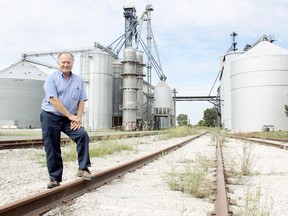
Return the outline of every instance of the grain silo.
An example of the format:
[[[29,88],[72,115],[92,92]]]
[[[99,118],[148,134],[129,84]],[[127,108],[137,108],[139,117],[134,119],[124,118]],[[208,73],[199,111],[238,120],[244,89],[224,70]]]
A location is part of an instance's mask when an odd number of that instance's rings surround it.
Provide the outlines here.
[[[35,66],[25,61],[21,61],[5,69],[0,72],[0,98],[1,102],[0,111],[0,125],[8,128],[12,126],[16,126],[19,128],[40,128],[40,117],[41,103],[44,97],[43,85],[46,78],[47,74],[43,72]]]
[[[122,109],[123,99],[123,93],[122,89],[123,83],[123,79],[121,75],[123,72],[123,65],[119,59],[115,59],[113,63],[113,69],[114,73],[113,80],[113,102],[112,100],[113,106],[112,127],[116,129],[121,128],[122,124],[123,113]]]
[[[136,49],[131,47],[127,47],[124,51],[123,70],[122,77],[123,75],[123,116],[122,129],[127,130],[136,130],[136,120],[138,107],[137,106],[137,89],[138,91],[137,78],[138,74],[137,73],[137,67],[138,61],[136,55]]]
[[[240,51],[231,51],[227,53],[226,53],[224,57],[222,59],[220,81],[220,100],[221,124],[225,129],[231,130],[231,78],[230,80],[231,72],[231,61],[240,56],[244,52]]]
[[[288,51],[273,44],[267,41],[262,41],[239,57],[232,61],[231,66],[231,85],[232,107],[232,130],[235,132],[241,132],[262,131],[263,129],[278,130],[288,130],[288,122],[284,110],[284,105],[288,103],[287,94],[288,96]]]
[[[155,121],[155,125],[156,129],[165,128],[170,128],[172,124],[171,120],[172,118],[173,112],[172,114],[173,108],[172,95],[172,91],[170,87],[167,85],[165,81],[159,81],[159,83],[155,86],[154,93],[154,98],[153,113]]]
[[[113,63],[114,57],[98,48],[96,48],[92,51],[85,52],[81,56],[81,70],[80,75],[83,77],[88,98],[88,100],[85,104],[83,115],[83,124],[85,128],[93,130],[98,129],[108,129],[112,127],[112,101],[113,79]]]

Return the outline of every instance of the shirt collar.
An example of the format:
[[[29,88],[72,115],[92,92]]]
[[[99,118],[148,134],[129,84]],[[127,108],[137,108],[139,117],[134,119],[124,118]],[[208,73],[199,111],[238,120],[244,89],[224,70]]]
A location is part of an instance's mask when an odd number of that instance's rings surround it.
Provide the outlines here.
[[[59,70],[58,69],[58,73],[65,79],[65,77],[64,73]],[[73,79],[73,75],[74,76],[71,70],[70,74],[70,78]]]

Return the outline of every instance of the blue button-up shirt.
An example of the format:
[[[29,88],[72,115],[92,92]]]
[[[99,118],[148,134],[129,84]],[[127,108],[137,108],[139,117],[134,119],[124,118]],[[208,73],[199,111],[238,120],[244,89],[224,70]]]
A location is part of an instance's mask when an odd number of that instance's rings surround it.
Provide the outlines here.
[[[76,75],[71,72],[70,79],[66,81],[64,74],[60,71],[56,71],[48,76],[43,86],[45,93],[45,98],[43,99],[41,108],[46,111],[52,113],[56,115],[62,116],[62,114],[57,111],[50,102],[50,98],[53,97],[58,98],[63,104],[68,111],[72,114],[76,114],[79,101],[87,101],[87,95],[84,86],[83,80],[80,76]]]

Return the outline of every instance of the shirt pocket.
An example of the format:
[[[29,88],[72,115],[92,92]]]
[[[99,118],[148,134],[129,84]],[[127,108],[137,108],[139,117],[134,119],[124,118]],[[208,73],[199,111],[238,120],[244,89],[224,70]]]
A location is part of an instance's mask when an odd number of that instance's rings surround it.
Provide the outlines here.
[[[72,94],[72,99],[78,101],[79,101],[80,97],[80,89],[78,88],[74,90]]]

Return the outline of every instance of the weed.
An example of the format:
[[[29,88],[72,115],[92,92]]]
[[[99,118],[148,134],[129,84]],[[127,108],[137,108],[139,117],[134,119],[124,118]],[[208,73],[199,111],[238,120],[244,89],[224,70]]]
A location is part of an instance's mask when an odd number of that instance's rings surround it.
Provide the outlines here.
[[[245,176],[251,175],[252,173],[252,169],[253,159],[254,155],[252,154],[254,145],[249,142],[244,142],[242,150],[243,155],[242,153],[241,170],[241,174]]]
[[[172,164],[170,172],[168,174],[168,185],[171,190],[178,190],[192,195],[198,198],[203,198],[207,197],[211,192],[212,188],[212,184],[208,175],[207,170],[211,167],[211,163],[206,156],[203,156],[199,154],[196,156],[196,160],[194,164],[191,162],[187,162],[184,167],[178,168],[183,170],[178,172],[174,164]]]
[[[260,186],[256,188],[255,194],[252,193],[249,188],[247,190],[245,196],[245,204],[243,208],[241,208],[239,214],[244,216],[269,216],[270,214],[270,212],[268,210],[269,208],[270,210],[273,204],[271,202],[270,206],[267,206],[264,208],[261,207],[261,201],[262,203],[261,196],[261,190]],[[266,201],[267,203],[267,200]]]
[[[244,142],[243,144],[241,140],[242,147],[242,152],[243,153],[239,154],[226,153],[227,157],[228,155],[230,156],[225,159],[225,167],[228,174],[230,174],[230,177],[233,177],[235,181],[232,183],[237,184],[243,184],[244,178],[242,177],[247,176],[249,176],[253,174],[252,166],[255,158],[255,155],[253,154],[254,146],[251,142]]]

